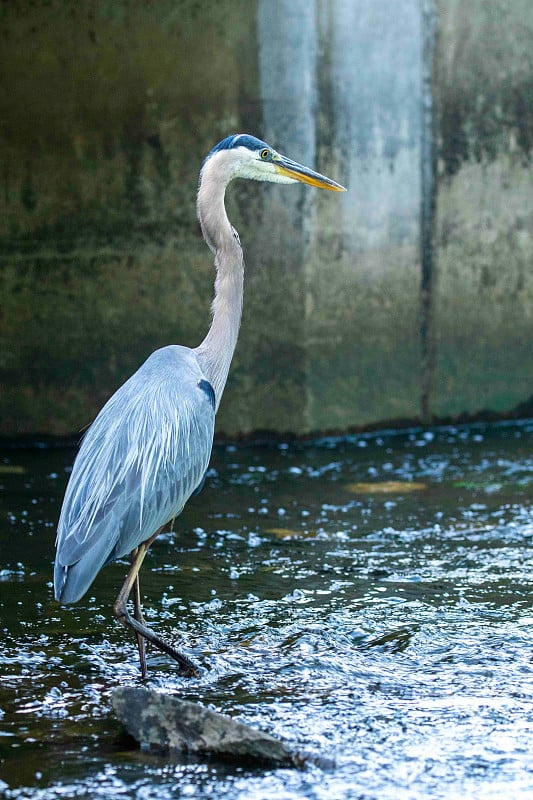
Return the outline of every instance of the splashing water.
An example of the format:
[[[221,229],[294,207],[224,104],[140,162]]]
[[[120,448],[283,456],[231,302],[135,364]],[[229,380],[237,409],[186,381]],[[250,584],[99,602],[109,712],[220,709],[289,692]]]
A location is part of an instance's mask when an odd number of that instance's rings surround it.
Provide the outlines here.
[[[409,799],[531,797],[533,782],[533,716],[531,574],[533,456],[531,450],[533,423],[374,434],[288,445],[216,447],[205,490],[191,501],[171,532],[161,536],[149,553],[140,577],[149,624],[190,653],[203,667],[199,681],[179,678],[174,663],[154,651],[149,658],[150,684],[239,717],[323,758],[330,766],[311,766],[302,771],[252,769],[187,758],[165,759],[130,747],[112,715],[109,698],[114,686],[139,681],[135,641],[113,620],[110,608],[126,570],[125,562],[108,566],[79,605],[63,609],[53,601],[51,581],[55,525],[73,453],[55,450],[7,450],[0,454],[0,735],[0,795],[9,798],[111,797],[162,798],[352,798]]]

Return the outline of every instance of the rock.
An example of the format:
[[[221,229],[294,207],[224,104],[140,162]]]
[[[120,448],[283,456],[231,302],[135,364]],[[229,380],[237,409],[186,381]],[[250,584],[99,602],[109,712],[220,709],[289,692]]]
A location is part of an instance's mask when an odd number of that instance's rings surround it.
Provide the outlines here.
[[[214,756],[228,760],[250,762],[282,766],[302,766],[305,760],[301,755],[291,752],[282,742],[267,734],[222,714],[209,710],[200,704],[182,700],[172,695],[137,687],[128,686],[115,689],[112,696],[112,702],[115,713],[130,735],[142,744],[147,744],[158,750],[180,752]]]

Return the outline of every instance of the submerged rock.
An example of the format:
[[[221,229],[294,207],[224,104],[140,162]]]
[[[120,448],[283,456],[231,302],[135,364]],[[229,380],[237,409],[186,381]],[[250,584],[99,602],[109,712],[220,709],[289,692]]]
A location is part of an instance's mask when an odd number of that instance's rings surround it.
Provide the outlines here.
[[[303,766],[304,759],[299,755],[288,750],[282,742],[267,734],[220,713],[212,711],[199,704],[182,700],[172,695],[137,687],[120,687],[113,692],[112,702],[115,713],[130,735],[142,744],[147,744],[159,750],[208,755],[226,759],[274,765]]]

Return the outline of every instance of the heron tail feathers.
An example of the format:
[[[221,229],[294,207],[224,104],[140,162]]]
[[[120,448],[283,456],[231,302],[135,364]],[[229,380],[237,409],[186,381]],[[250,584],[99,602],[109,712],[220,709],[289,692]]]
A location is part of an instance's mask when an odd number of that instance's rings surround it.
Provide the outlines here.
[[[101,568],[110,560],[109,542],[104,540],[85,552],[76,562],[69,564],[64,564],[60,550],[56,555],[54,570],[54,588],[56,600],[64,604],[74,603],[81,599],[90,587]]]

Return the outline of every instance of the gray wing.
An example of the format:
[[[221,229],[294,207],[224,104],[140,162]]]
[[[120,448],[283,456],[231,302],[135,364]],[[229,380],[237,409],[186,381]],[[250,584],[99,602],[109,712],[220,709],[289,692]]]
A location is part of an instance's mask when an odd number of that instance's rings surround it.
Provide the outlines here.
[[[56,598],[66,603],[78,600],[86,591],[103,565],[130,552],[181,511],[186,501],[203,480],[212,449],[215,412],[212,389],[204,377],[193,352],[186,348],[171,345],[155,352],[142,366],[107,402],[84,438],[68,484],[58,527],[56,560],[54,577]]]

